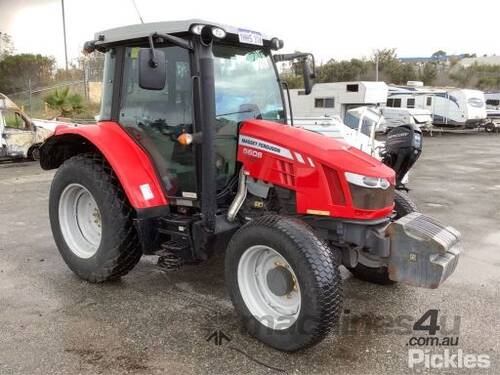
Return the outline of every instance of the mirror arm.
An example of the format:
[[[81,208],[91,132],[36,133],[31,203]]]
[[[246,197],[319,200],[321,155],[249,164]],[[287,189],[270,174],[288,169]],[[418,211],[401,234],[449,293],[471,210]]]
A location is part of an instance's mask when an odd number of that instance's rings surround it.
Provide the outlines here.
[[[155,47],[154,49],[153,36],[154,34],[148,36],[149,43],[150,47],[150,59],[149,63],[150,67],[155,68],[159,65],[158,64],[156,60]]]
[[[313,54],[311,53],[307,53],[295,52],[297,53],[281,54],[277,54],[273,55],[273,59],[275,62],[279,62],[290,61],[297,59],[306,59],[311,56],[313,72],[315,72],[315,59]]]
[[[193,50],[193,46],[191,41],[186,40],[169,34],[161,34],[156,32],[150,35],[150,37],[155,38],[161,38],[175,45],[184,49],[191,50]]]
[[[191,42],[181,38],[172,35],[166,34],[161,34],[156,32],[149,35],[148,38],[150,49],[151,58],[149,63],[152,68],[157,68],[158,64],[156,60],[154,41],[155,38],[160,38],[168,41],[175,45],[188,50],[194,50]]]

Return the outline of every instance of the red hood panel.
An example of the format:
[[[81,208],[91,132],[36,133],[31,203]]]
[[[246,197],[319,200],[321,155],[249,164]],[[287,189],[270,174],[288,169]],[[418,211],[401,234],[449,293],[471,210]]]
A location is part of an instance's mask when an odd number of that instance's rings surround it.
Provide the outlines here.
[[[394,171],[378,160],[352,146],[342,141],[338,140],[299,128],[263,120],[249,120],[244,123],[239,133],[284,147],[294,152],[298,152],[304,157],[310,157],[315,161],[339,171],[346,171],[376,177],[383,177],[388,179],[394,184]]]
[[[392,214],[393,204],[377,210],[359,209],[353,206],[350,189],[343,172],[350,172],[368,176],[387,178],[394,186],[395,180],[394,171],[370,156],[340,141],[302,129],[262,120],[250,120],[243,123],[240,129],[238,148],[238,161],[242,162],[245,169],[251,177],[294,191],[296,212],[300,214],[311,214],[359,220],[384,218]],[[338,177],[331,177],[333,172]],[[338,198],[343,194],[345,199]]]

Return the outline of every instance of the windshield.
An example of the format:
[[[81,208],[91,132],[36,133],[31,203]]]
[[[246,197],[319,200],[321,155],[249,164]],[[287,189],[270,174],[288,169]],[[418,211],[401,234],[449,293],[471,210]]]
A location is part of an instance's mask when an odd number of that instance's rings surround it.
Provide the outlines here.
[[[381,117],[377,110],[373,108],[361,107],[347,111],[344,121],[346,125],[353,129],[357,131],[359,126],[359,121],[362,116],[361,133],[370,136],[372,129],[378,125],[380,121]]]
[[[270,53],[262,50],[251,50],[235,46],[215,45],[213,50],[215,58],[214,64],[215,78],[216,113],[219,120],[224,119],[238,122],[250,118],[256,118],[280,122],[284,122],[284,115],[283,104],[279,84]]]

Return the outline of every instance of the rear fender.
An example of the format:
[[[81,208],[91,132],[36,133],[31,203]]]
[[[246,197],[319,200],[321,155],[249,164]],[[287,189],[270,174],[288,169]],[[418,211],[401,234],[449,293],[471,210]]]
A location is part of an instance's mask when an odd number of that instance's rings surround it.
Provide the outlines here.
[[[115,122],[102,122],[97,124],[76,126],[58,126],[53,135],[42,145],[40,155],[40,163],[42,168],[47,170],[57,168],[67,159],[75,155],[86,152],[98,152],[102,154],[112,168],[125,192],[131,205],[137,210],[156,208],[160,209],[169,203],[163,191],[162,186],[150,158],[142,148]]]

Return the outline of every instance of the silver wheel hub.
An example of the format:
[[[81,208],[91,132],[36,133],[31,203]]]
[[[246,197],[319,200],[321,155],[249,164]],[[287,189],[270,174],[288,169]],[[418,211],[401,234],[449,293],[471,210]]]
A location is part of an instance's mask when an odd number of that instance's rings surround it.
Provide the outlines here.
[[[249,248],[243,253],[238,265],[238,284],[241,295],[249,311],[259,322],[268,327],[277,330],[287,329],[295,323],[300,312],[301,304],[301,294],[298,280],[291,266],[282,255],[270,247],[262,245],[257,245]]]
[[[58,211],[59,215],[59,223],[62,234],[66,243],[72,252],[77,256],[81,258],[87,259],[95,255],[100,245],[102,232],[102,224],[100,210],[93,196],[86,188],[79,184],[74,183],[67,186],[63,191],[60,198]]]

